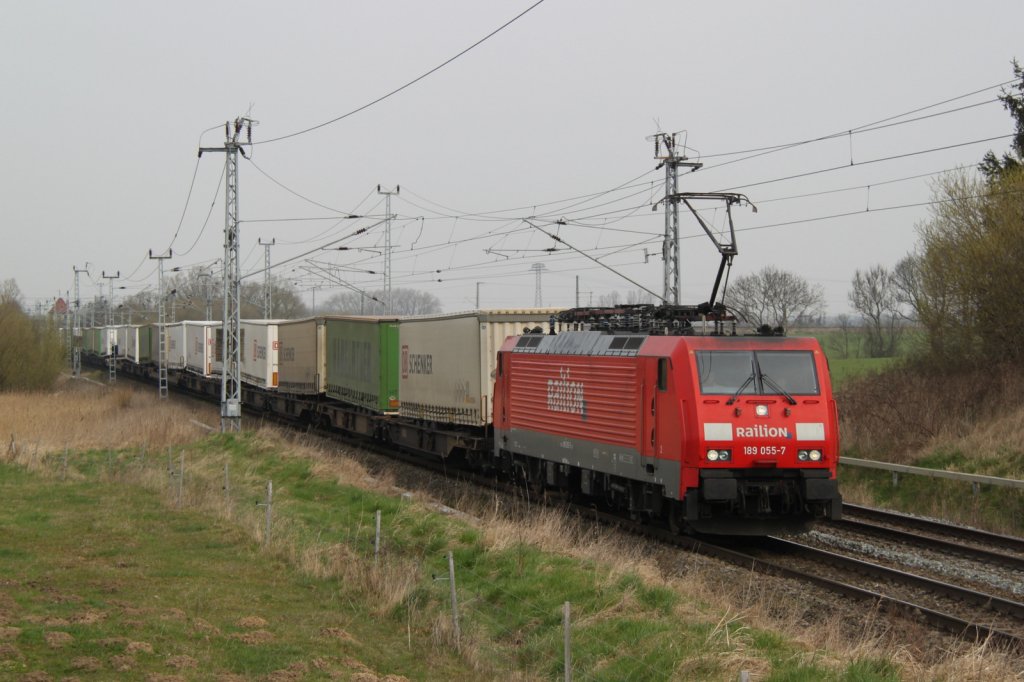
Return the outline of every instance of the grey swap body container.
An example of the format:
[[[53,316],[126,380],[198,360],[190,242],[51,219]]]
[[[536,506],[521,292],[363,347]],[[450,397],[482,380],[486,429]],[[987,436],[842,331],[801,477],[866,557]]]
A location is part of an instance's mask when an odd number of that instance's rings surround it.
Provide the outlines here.
[[[542,327],[547,332],[549,320],[560,309],[550,308],[472,311],[447,315],[402,319],[399,324],[400,361],[399,412],[403,417],[464,426],[481,427],[492,422],[493,387],[497,353],[507,337],[523,334],[524,328]]]
[[[326,377],[325,330],[324,317],[280,322],[277,329],[279,346],[278,359],[278,388],[281,392],[308,395],[321,394],[325,392]]]

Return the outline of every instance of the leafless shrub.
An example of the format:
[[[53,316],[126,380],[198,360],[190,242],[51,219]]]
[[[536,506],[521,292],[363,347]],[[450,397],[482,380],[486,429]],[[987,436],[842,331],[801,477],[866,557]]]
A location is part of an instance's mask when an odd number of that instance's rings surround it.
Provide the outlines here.
[[[844,387],[837,395],[840,417],[840,430],[843,447],[869,457],[883,455],[890,461],[906,461],[909,454],[935,440],[963,438],[972,432],[978,423],[1004,416],[1017,407],[1024,384],[1024,371],[1012,366],[990,366],[985,368],[936,371],[906,364],[879,375],[866,376]]]

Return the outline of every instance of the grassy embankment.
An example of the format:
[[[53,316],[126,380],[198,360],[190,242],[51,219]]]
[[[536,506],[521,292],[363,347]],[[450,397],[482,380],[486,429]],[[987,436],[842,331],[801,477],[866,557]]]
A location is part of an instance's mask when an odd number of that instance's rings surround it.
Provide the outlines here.
[[[746,669],[762,680],[883,680],[905,678],[989,679],[1012,673],[1014,661],[968,646],[937,661],[917,662],[904,648],[887,645],[868,627],[859,639],[838,621],[763,587],[768,583],[752,576],[723,586],[721,566],[682,556],[683,570],[665,570],[639,553],[633,541],[609,531],[596,531],[554,512],[523,514],[492,501],[472,517],[437,513],[423,493],[401,496],[384,476],[371,477],[358,461],[273,430],[197,439],[190,418],[214,419],[215,408],[202,415],[121,388],[113,391],[76,382],[57,395],[0,394],[3,434],[15,434],[0,460],[0,677],[103,679],[347,679],[352,680],[557,679],[562,668],[562,603],[571,601],[574,668],[578,679],[734,679]],[[456,643],[448,606],[447,551],[454,552],[462,633]],[[264,510],[260,507],[267,479],[274,482],[273,528],[268,547],[263,547]],[[374,512],[382,510],[383,550],[374,560]],[[178,479],[168,475],[167,447],[174,472],[185,455],[185,474],[179,508]],[[225,464],[231,488],[223,490]]]
[[[844,455],[923,467],[1024,480],[1024,407],[1020,399],[1024,386],[1024,374],[1019,369],[996,364],[981,370],[938,371],[913,364],[914,344],[920,340],[908,334],[901,345],[899,358],[829,357],[841,418],[841,441]],[[894,486],[891,473],[849,466],[841,467],[841,485],[845,500],[886,507],[953,520],[1009,534],[1024,535],[1024,492],[996,486],[981,486],[975,494],[971,484],[902,474]],[[838,331],[818,335],[827,353],[834,356]]]

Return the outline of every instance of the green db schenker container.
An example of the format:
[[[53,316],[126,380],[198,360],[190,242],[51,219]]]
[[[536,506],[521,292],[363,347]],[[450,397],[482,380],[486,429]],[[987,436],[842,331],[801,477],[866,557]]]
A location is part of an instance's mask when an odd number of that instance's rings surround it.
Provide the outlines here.
[[[399,405],[399,349],[398,324],[396,318],[360,317],[338,317],[325,317],[326,333],[326,392],[327,396],[377,412],[397,412]]]

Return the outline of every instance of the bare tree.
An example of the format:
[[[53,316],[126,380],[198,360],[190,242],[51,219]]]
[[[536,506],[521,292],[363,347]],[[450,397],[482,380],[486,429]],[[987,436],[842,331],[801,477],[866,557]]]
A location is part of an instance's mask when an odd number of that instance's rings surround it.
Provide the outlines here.
[[[176,319],[205,319],[207,304],[209,304],[212,320],[220,320],[223,315],[223,280],[220,275],[203,269],[196,268],[176,273],[166,279],[164,285],[167,306],[174,305]],[[294,285],[285,279],[271,276],[272,316],[276,319],[293,319],[306,316],[310,313]],[[264,315],[264,284],[261,278],[242,279],[240,295],[240,314],[243,319],[261,319]],[[156,311],[157,293],[150,292],[151,301],[149,310]]]
[[[276,319],[294,319],[309,315],[309,309],[302,300],[295,286],[286,280],[273,276],[270,280],[272,303],[272,317]],[[241,297],[243,306],[242,315],[246,316],[263,317],[264,299],[264,284],[261,277],[259,281],[253,280],[244,281],[242,285]]]
[[[621,305],[651,304],[656,302],[655,297],[649,293],[641,289],[634,289],[629,291],[623,296],[616,290],[598,297],[597,303],[597,307],[613,307]]]
[[[374,290],[363,293],[346,291],[334,295],[322,306],[322,311],[356,315],[382,315],[386,312],[384,290]],[[393,315],[404,315],[432,314],[441,312],[440,300],[433,294],[420,290],[404,288],[394,288],[392,292]]]
[[[853,322],[850,315],[843,313],[836,316],[835,321],[835,325],[839,331],[839,334],[830,336],[828,344],[830,350],[834,353],[835,357],[846,359],[851,357],[851,343],[853,332]]]
[[[852,307],[860,314],[865,323],[867,352],[870,357],[890,357],[895,355],[897,345],[903,329],[901,323],[899,291],[894,274],[882,265],[876,265],[866,271],[856,270],[848,297]]]
[[[731,284],[724,299],[727,306],[737,311],[743,319],[756,326],[780,326],[786,329],[794,320],[816,318],[823,314],[825,306],[823,288],[819,285],[812,285],[800,276],[768,266],[754,274],[741,277]]]
[[[20,307],[21,305],[22,294],[14,278],[3,281],[0,285],[0,304],[12,303]]]

